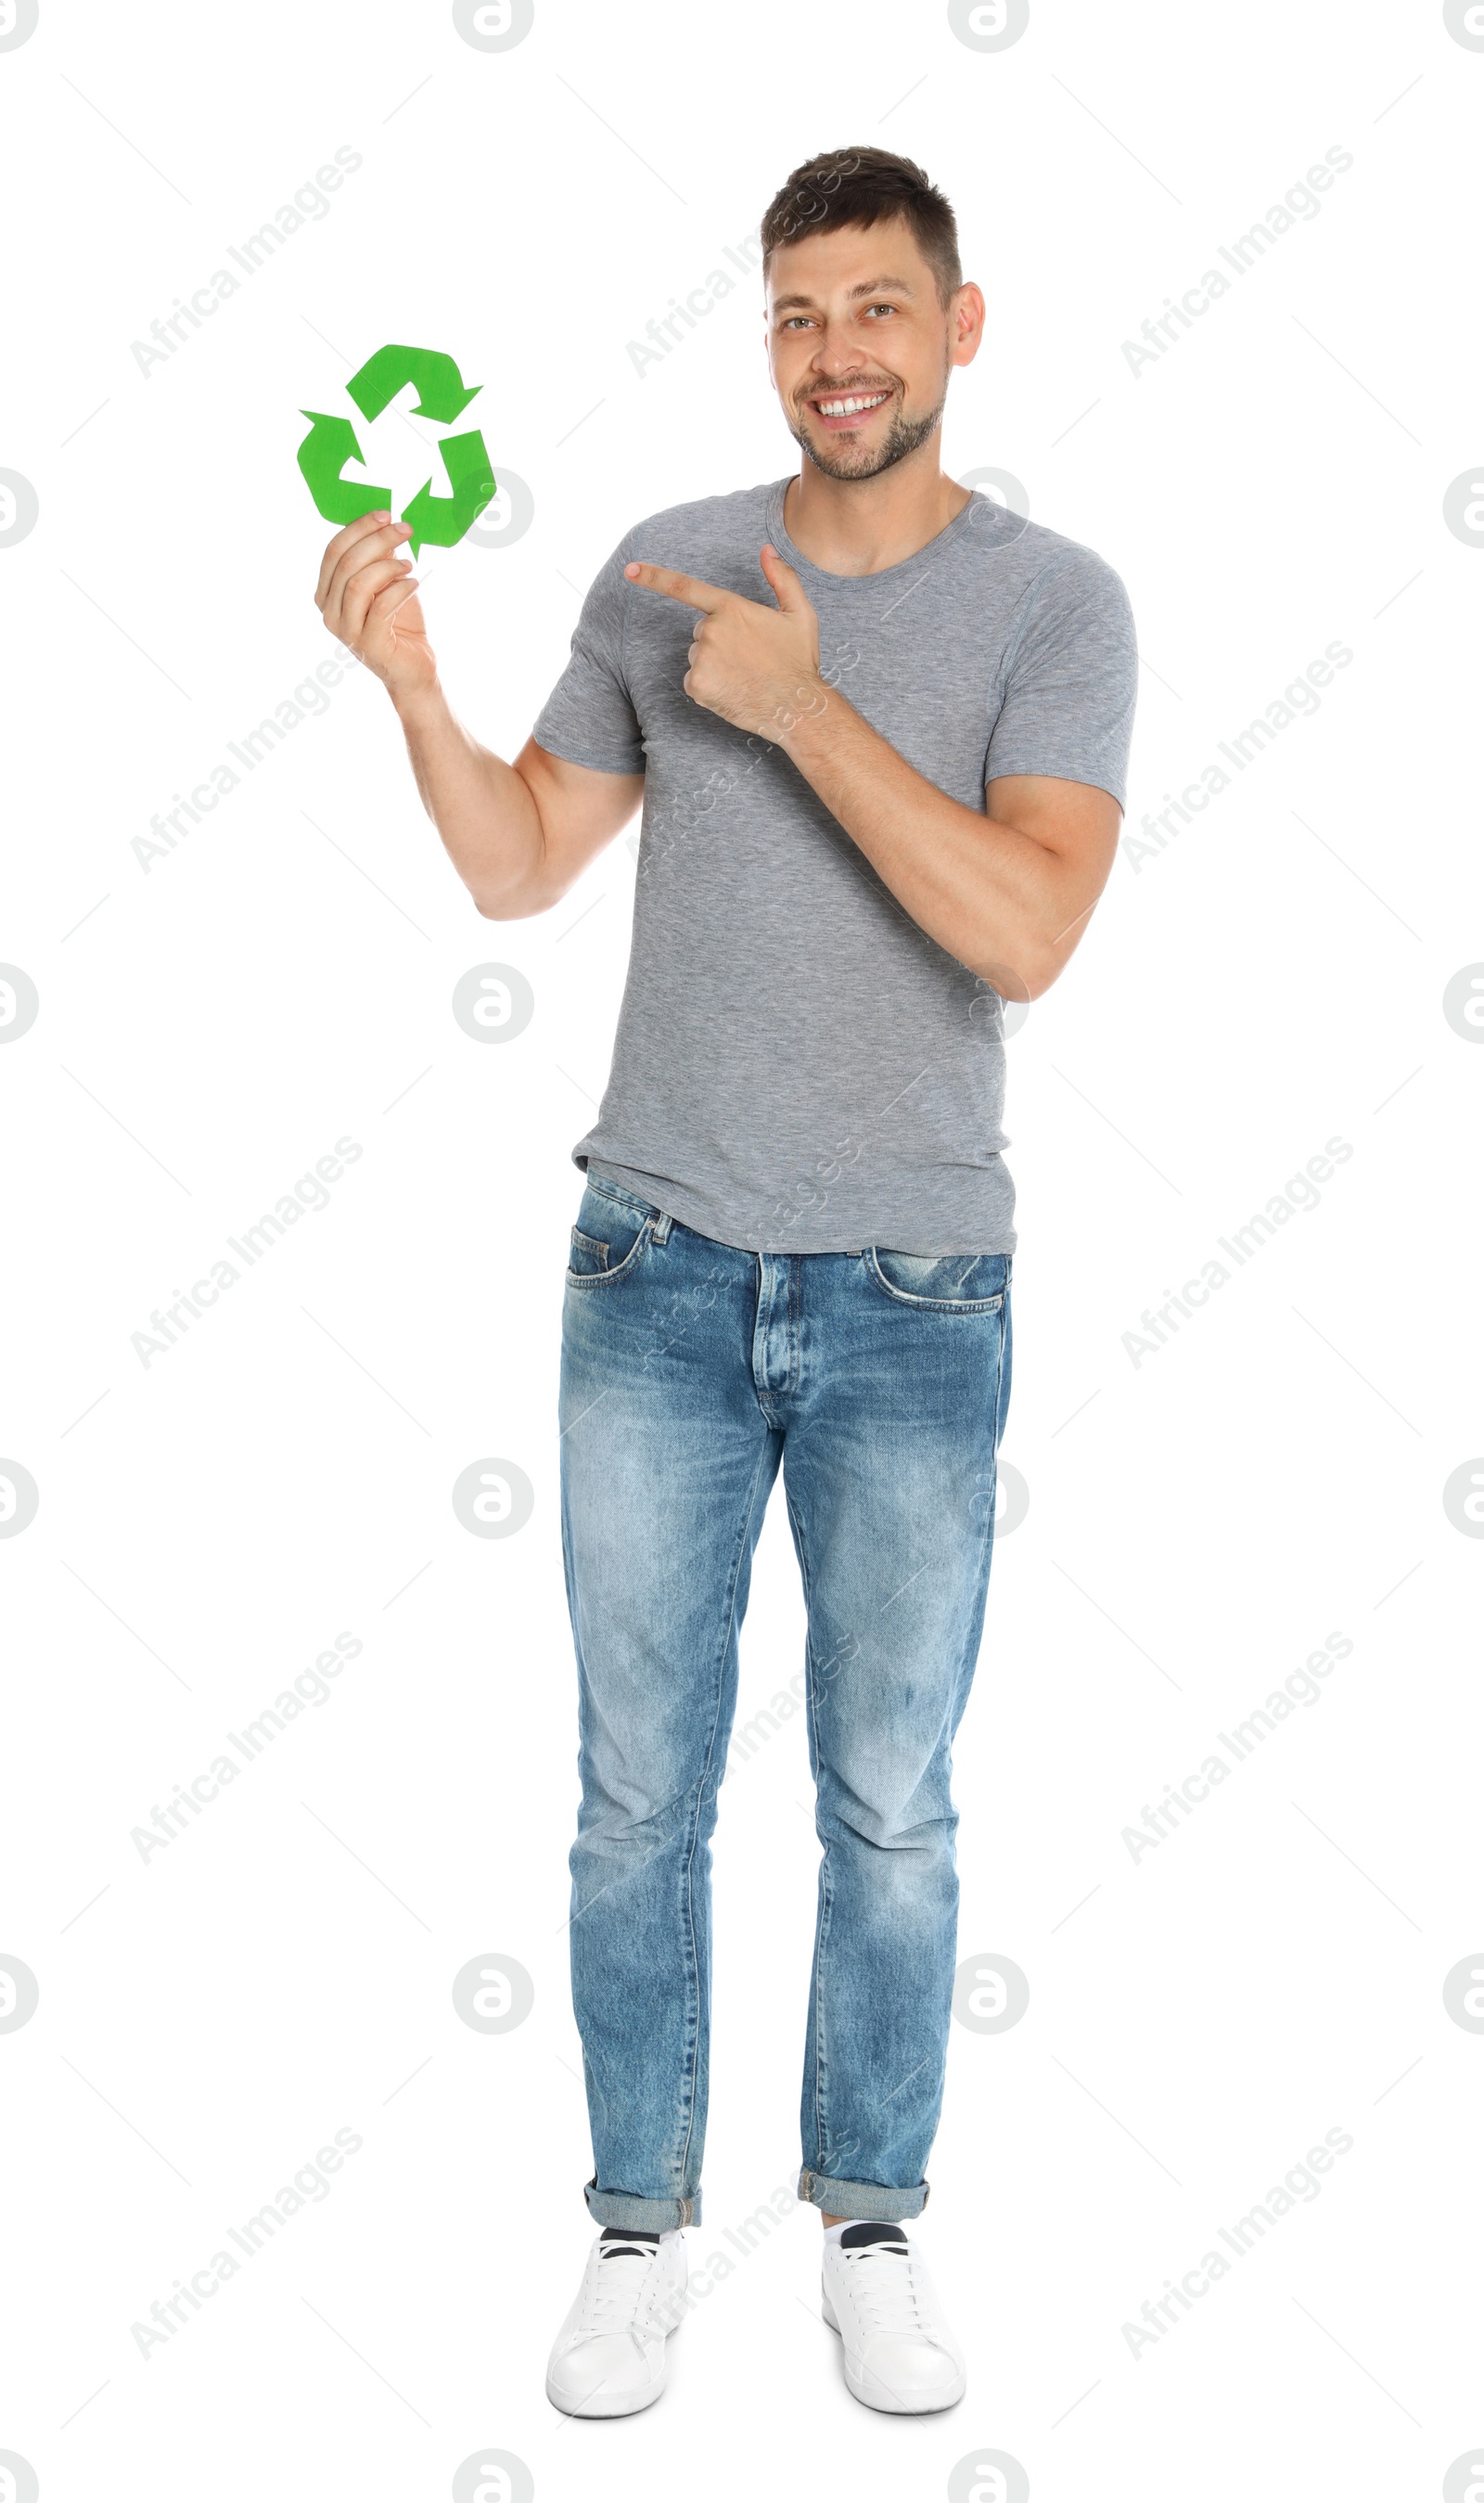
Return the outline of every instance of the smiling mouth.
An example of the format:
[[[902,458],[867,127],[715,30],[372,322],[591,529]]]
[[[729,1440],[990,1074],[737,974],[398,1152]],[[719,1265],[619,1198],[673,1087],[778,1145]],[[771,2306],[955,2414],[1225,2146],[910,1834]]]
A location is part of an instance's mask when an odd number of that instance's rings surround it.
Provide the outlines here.
[[[834,428],[856,424],[892,398],[891,388],[879,390],[811,396],[809,404],[821,421]]]

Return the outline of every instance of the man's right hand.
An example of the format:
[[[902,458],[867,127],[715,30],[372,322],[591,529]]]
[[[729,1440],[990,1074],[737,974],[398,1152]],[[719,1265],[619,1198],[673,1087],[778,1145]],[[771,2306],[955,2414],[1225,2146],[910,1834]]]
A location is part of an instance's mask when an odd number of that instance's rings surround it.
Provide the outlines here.
[[[328,631],[383,681],[395,702],[430,691],[437,683],[436,660],[428,640],[410,561],[399,552],[412,533],[408,526],[385,511],[368,513],[340,531],[327,543],[314,598]]]

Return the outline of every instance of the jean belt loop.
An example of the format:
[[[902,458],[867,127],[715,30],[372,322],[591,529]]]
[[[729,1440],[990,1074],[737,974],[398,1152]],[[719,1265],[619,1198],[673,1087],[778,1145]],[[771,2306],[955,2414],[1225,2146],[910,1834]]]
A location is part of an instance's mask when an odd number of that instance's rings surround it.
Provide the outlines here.
[[[652,1239],[658,1246],[664,1246],[668,1241],[673,1221],[672,1217],[667,1213],[659,1213],[653,1227]]]

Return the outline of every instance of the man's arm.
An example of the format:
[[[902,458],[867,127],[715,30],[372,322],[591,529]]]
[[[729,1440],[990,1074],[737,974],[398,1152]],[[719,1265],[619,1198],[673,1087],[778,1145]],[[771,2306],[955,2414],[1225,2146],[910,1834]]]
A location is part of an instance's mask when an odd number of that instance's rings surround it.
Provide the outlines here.
[[[414,701],[395,701],[420,796],[481,915],[494,920],[519,919],[546,911],[559,901],[593,858],[627,823],[642,799],[645,776],[603,772],[556,757],[529,738],[513,764],[507,764],[473,738],[455,716],[440,687]]]
[[[1096,786],[1036,775],[1008,776],[988,785],[988,815],[952,799],[920,774],[833,689],[825,707],[777,734],[795,765],[913,919],[951,953],[1007,999],[1034,1000],[1055,980],[1075,948],[1113,866],[1122,813],[1114,797]]]
[[[487,918],[521,918],[551,909],[632,815],[643,794],[644,775],[597,771],[553,756],[530,738],[512,766],[482,745],[456,720],[442,690],[408,562],[399,552],[410,531],[387,513],[373,513],[347,527],[328,543],[315,596],[327,629],[384,682],[401,722],[419,793],[477,908]]]
[[[817,620],[796,574],[767,546],[760,563],[780,604],[776,610],[666,568],[630,564],[629,579],[702,611],[683,685],[693,701],[780,744],[917,924],[1008,999],[1032,1000],[1049,987],[1071,954],[1112,869],[1122,812],[1115,797],[1097,786],[1033,774],[1002,777],[989,784],[989,815],[948,797],[907,763],[819,672]]]

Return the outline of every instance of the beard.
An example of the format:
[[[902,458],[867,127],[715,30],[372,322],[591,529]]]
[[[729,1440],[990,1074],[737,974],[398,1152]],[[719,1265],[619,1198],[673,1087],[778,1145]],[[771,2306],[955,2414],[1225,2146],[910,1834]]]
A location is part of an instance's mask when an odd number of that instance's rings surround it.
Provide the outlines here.
[[[883,440],[874,450],[862,442],[850,446],[843,437],[826,436],[819,446],[797,426],[790,423],[790,432],[821,473],[842,482],[863,481],[878,476],[919,449],[939,427],[946,400],[946,387],[935,407],[924,417],[909,419],[898,406]]]

